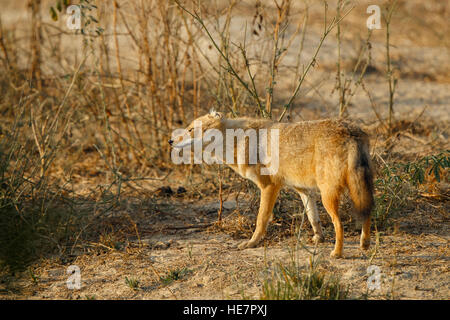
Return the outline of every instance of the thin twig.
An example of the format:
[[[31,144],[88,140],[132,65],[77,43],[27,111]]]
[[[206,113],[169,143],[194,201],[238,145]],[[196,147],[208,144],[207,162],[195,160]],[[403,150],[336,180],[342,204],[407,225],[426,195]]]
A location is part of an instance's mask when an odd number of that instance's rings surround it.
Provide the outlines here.
[[[284,105],[284,109],[278,120],[280,122],[283,118],[295,99],[309,71],[311,67],[315,65],[317,56],[322,46],[324,41],[327,36],[350,12],[354,7],[352,7],[337,20],[335,16],[329,25],[327,25],[326,15],[328,6],[325,2],[324,26],[324,31],[319,43],[314,54],[300,78],[296,88],[295,88],[294,92],[288,102]]]

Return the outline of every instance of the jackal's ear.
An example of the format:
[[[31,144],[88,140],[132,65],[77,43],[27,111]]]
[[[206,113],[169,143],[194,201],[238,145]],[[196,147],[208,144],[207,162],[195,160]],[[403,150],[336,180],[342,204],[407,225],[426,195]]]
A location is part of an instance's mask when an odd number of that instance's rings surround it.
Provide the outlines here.
[[[223,117],[223,114],[214,110],[215,109],[211,109],[210,111],[210,115],[214,117],[215,118],[219,119]]]

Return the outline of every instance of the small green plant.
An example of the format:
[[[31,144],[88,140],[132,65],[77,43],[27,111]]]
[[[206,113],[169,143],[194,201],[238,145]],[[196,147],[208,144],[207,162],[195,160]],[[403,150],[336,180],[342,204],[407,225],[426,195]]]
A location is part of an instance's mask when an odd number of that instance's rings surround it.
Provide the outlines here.
[[[442,152],[436,155],[426,156],[422,158],[415,162],[408,163],[403,166],[403,171],[409,175],[409,179],[411,183],[415,186],[417,186],[424,183],[427,174],[429,176],[433,175],[437,182],[441,182],[442,173],[450,167],[450,150],[446,150],[445,152]]]
[[[29,269],[28,269],[30,277],[34,285],[38,284],[38,283],[40,279],[40,277],[34,273],[33,269],[30,266]]]
[[[136,290],[139,288],[140,281],[139,280],[135,278],[131,278],[125,277],[125,282],[131,289]]]
[[[374,217],[377,227],[385,227],[388,223],[388,218],[394,215],[405,208],[408,200],[427,179],[427,177],[433,178],[439,183],[445,175],[450,165],[450,149],[438,154],[422,157],[415,161],[404,163],[394,163],[389,165],[385,163],[375,184],[378,196],[375,199]]]
[[[286,266],[280,263],[276,265],[276,267],[271,277],[264,280],[262,288],[261,299],[266,300],[310,300],[314,299],[327,300],[333,300],[346,299],[349,295],[349,290],[341,284],[339,278],[332,276],[327,276],[317,268],[317,264],[311,258],[309,266],[306,270],[302,268],[293,260],[290,264]]]
[[[182,279],[183,277],[191,272],[189,269],[185,268],[180,268],[182,269],[177,269],[169,270],[166,274],[165,276],[161,276],[160,279],[160,280],[163,284],[167,285],[173,282],[174,281]]]
[[[374,217],[377,228],[382,228],[386,226],[388,221],[388,218],[391,217],[400,210],[404,208],[408,197],[411,193],[411,189],[408,183],[408,180],[405,174],[400,170],[400,166],[397,164],[390,166],[386,165],[381,171],[379,178],[375,181],[375,185],[378,192],[378,196],[375,199]]]

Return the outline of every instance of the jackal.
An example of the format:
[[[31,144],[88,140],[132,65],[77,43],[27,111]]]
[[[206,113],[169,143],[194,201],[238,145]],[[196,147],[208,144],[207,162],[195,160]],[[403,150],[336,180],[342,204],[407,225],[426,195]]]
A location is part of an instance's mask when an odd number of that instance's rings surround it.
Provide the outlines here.
[[[343,255],[343,229],[338,211],[340,196],[347,187],[356,210],[357,217],[362,223],[360,245],[361,249],[368,249],[370,242],[370,215],[373,204],[373,173],[370,160],[368,135],[356,126],[341,120],[322,120],[291,123],[280,123],[265,119],[241,118],[226,118],[224,114],[213,111],[195,120],[186,128],[189,138],[174,138],[168,141],[173,147],[178,148],[192,145],[198,140],[194,135],[194,128],[200,124],[202,133],[213,129],[224,136],[232,129],[277,130],[277,169],[269,174],[261,174],[261,169],[269,166],[267,162],[253,164],[249,162],[250,138],[246,136],[245,143],[241,140],[240,145],[245,144],[245,160],[240,162],[234,161],[224,162],[243,177],[253,181],[259,188],[261,192],[260,205],[256,223],[256,228],[251,239],[239,245],[240,249],[256,247],[265,234],[268,223],[272,218],[272,211],[281,187],[289,186],[298,192],[303,202],[314,233],[313,240],[320,243],[324,240],[314,194],[316,189],[320,192],[322,203],[332,220],[336,237],[335,246],[330,255],[337,258]],[[235,146],[233,137],[233,155],[232,159],[236,160],[239,146]],[[274,158],[274,149],[268,153],[269,158]],[[267,142],[274,138],[270,135],[267,135]]]

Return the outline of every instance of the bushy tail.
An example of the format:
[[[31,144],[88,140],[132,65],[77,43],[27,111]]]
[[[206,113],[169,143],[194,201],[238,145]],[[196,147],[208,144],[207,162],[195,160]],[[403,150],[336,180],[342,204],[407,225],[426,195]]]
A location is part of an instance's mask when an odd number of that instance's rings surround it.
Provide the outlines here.
[[[352,200],[356,209],[358,219],[364,221],[369,217],[374,203],[373,194],[373,175],[369,151],[369,144],[367,139],[357,139],[349,145],[348,165],[347,184],[350,194]]]

